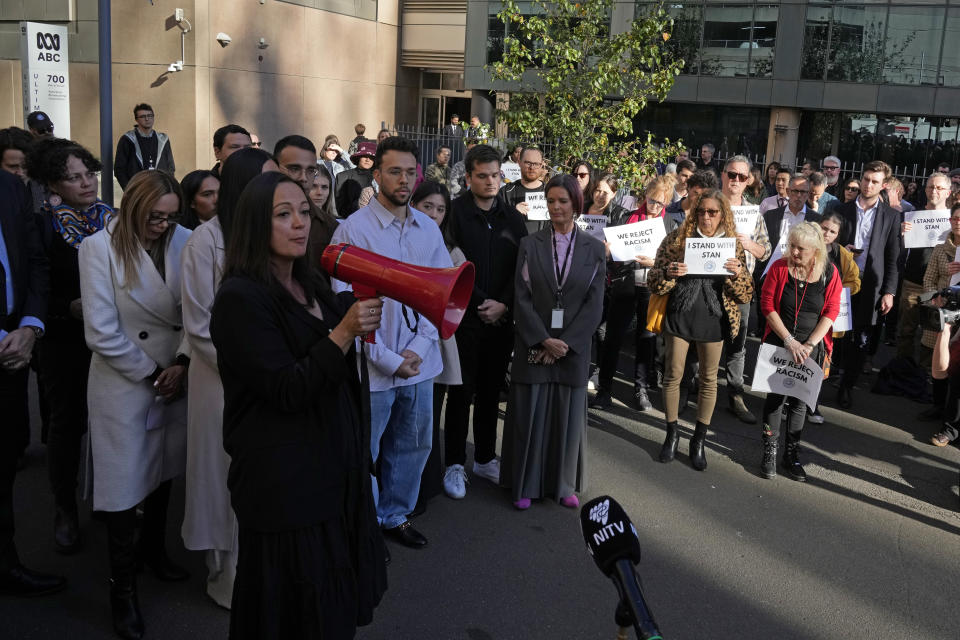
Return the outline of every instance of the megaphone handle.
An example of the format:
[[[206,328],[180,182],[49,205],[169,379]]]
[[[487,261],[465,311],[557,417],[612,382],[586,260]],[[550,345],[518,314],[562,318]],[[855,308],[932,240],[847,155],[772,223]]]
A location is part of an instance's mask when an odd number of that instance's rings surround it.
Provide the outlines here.
[[[377,297],[378,292],[374,289],[365,285],[354,283],[353,284],[354,297],[359,301]],[[370,344],[376,344],[375,332],[370,332],[363,338],[363,342]]]

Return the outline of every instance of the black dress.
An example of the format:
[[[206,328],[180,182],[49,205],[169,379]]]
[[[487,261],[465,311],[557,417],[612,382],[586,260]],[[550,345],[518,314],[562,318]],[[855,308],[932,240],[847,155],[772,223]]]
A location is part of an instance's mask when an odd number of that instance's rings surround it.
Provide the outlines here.
[[[235,277],[223,281],[212,311],[211,330],[224,389],[224,447],[231,457],[228,484],[240,528],[238,566],[231,611],[230,638],[353,638],[357,627],[369,623],[386,586],[383,540],[376,522],[370,478],[369,429],[367,390],[358,377],[354,350],[345,354],[325,336],[340,321],[342,304],[326,287],[317,296],[324,320],[316,318],[284,292],[244,278]]]

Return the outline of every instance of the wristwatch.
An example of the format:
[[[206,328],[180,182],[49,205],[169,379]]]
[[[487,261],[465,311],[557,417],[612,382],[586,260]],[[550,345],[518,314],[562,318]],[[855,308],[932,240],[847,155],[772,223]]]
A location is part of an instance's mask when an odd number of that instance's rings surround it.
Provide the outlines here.
[[[25,328],[29,328],[33,331],[35,339],[39,340],[43,337],[45,333],[43,329],[37,326],[33,325],[26,325]]]

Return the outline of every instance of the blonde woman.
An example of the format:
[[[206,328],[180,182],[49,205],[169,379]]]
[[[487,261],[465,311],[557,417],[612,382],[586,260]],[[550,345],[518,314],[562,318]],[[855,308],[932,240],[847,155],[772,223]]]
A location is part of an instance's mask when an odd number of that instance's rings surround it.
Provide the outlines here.
[[[652,294],[669,295],[663,323],[663,335],[665,346],[665,367],[663,385],[664,410],[666,419],[666,434],[659,461],[666,463],[674,460],[679,440],[678,417],[680,385],[688,350],[692,344],[697,350],[700,364],[699,377],[699,392],[695,433],[690,443],[690,456],[693,467],[701,471],[707,467],[704,444],[716,403],[718,365],[726,336],[736,337],[740,328],[740,305],[749,302],[753,295],[753,278],[745,266],[746,258],[742,244],[737,239],[735,256],[724,263],[724,273],[715,276],[687,275],[688,268],[684,261],[686,239],[701,237],[737,237],[735,221],[727,198],[718,189],[703,190],[693,203],[682,225],[667,236],[661,244],[646,281]]]
[[[135,577],[138,559],[164,581],[186,580],[190,575],[168,558],[164,544],[171,479],[184,472],[186,453],[186,404],[181,400],[189,352],[182,327],[180,257],[190,232],[177,224],[184,210],[180,185],[164,171],[146,171],[136,174],[127,185],[119,213],[105,228],[80,244],[79,259],[81,297],[86,343],[92,352],[88,388],[90,446],[93,464],[93,507],[106,515],[111,576],[111,602],[115,632],[122,638],[141,638],[145,629],[138,603]],[[134,550],[136,507],[145,503],[138,550]]]
[[[763,342],[785,348],[799,365],[809,357],[821,365],[832,350],[832,326],[838,314],[843,283],[841,274],[829,260],[821,226],[812,222],[803,222],[794,226],[788,235],[786,255],[772,264],[764,280],[760,303],[766,322]],[[766,396],[763,412],[763,455],[761,470],[764,477],[771,479],[776,476],[776,458],[782,413],[785,406],[787,413],[787,430],[783,466],[788,476],[802,483],[807,478],[799,459],[799,445],[807,411],[803,400],[771,393]]]

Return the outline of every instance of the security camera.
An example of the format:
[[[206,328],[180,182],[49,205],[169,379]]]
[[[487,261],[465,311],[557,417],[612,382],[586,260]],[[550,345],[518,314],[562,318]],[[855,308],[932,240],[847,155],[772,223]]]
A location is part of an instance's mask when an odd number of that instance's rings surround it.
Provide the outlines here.
[[[169,65],[167,71],[171,73],[182,71],[184,70],[184,64],[182,60],[179,60],[174,62]]]
[[[216,36],[216,39],[222,47],[226,47],[232,42],[232,38],[227,34],[223,32],[219,32]]]

